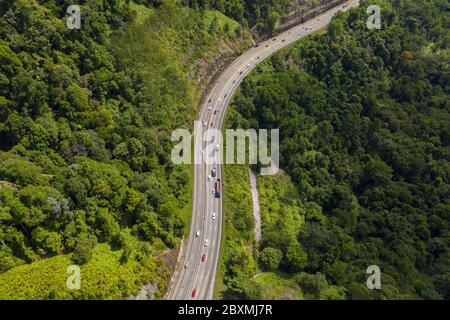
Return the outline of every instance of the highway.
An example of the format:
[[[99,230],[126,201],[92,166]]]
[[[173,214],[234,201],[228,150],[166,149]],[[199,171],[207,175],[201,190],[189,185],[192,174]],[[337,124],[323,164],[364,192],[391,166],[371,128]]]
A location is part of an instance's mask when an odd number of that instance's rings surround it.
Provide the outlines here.
[[[219,255],[223,219],[222,212],[222,197],[217,199],[213,193],[214,183],[218,178],[222,181],[222,166],[218,164],[207,164],[203,157],[203,153],[206,143],[201,135],[195,135],[194,157],[200,160],[194,166],[193,210],[190,231],[187,245],[183,253],[182,261],[175,271],[167,298],[174,300],[207,300],[213,298],[214,288]],[[260,43],[247,51],[232,62],[216,81],[203,103],[198,119],[209,128],[222,128],[228,105],[241,82],[255,67],[259,63],[281,49],[314,32],[327,26],[338,10],[346,10],[359,5],[359,0],[350,0],[345,5],[340,5],[315,18],[294,27],[272,38]],[[216,168],[217,176],[208,181],[212,167]],[[214,154],[217,159],[222,156],[222,149]],[[204,243],[208,240],[207,247]],[[215,219],[211,216],[215,213]],[[204,261],[201,260],[204,254]]]

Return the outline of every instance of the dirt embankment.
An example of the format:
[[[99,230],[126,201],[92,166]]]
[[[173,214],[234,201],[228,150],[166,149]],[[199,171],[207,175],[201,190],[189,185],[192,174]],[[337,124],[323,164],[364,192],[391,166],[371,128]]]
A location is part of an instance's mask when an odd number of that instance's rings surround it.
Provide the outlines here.
[[[257,185],[257,181],[256,174],[249,168],[249,172],[251,189],[251,193],[253,205],[253,214],[255,222],[254,232],[254,236],[255,240],[259,247],[261,239],[261,213],[259,201],[259,195]]]

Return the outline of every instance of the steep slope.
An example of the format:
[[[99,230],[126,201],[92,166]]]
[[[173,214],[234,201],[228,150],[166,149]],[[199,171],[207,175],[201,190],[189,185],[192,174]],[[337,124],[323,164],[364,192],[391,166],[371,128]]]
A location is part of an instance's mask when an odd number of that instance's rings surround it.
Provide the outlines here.
[[[170,255],[174,255],[188,219],[191,183],[189,168],[176,167],[170,162],[171,146],[170,136],[173,129],[192,125],[198,100],[212,73],[249,40],[238,24],[216,11],[195,11],[168,0],[156,8],[122,1],[86,1],[81,7],[81,30],[70,30],[65,27],[69,2],[53,1],[20,0],[1,2],[0,10],[0,298],[126,298],[149,279],[158,286],[157,298],[164,291],[170,271]],[[81,265],[83,284],[80,291],[69,291],[63,282],[53,282],[47,275],[54,273],[56,279],[67,279],[66,268],[71,264]],[[28,284],[29,278],[37,280]]]

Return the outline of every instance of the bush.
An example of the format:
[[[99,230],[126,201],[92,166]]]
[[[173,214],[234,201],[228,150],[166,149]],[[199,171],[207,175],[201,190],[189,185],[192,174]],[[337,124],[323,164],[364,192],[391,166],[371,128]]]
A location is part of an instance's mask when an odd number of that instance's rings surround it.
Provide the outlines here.
[[[265,247],[262,251],[259,256],[261,264],[264,269],[268,271],[276,271],[278,268],[280,263],[283,256],[281,250],[269,247]]]

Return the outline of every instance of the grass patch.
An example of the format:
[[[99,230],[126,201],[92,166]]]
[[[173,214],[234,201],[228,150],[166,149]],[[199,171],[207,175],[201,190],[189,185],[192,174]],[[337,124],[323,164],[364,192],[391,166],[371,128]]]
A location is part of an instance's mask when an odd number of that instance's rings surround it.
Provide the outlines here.
[[[122,263],[122,250],[114,250],[106,243],[95,246],[92,259],[84,265],[80,266],[81,276],[81,283],[80,290],[68,290],[66,283],[68,278],[67,267],[73,264],[69,256],[57,256],[14,268],[0,275],[0,299],[5,300],[61,299],[125,299],[140,289],[148,280],[151,273],[155,273],[156,263],[148,258],[145,262],[138,259],[130,259],[126,262]]]
[[[185,165],[185,170],[187,173],[189,181],[186,189],[186,193],[189,195],[189,199],[185,206],[181,209],[181,217],[183,221],[185,226],[185,231],[184,229],[185,234],[189,234],[190,230],[191,221],[193,206],[193,196],[194,174],[194,165]]]
[[[135,23],[140,24],[144,23],[147,19],[151,17],[151,16],[154,12],[154,9],[152,8],[147,7],[141,4],[138,4],[134,2],[131,2],[131,9],[135,11],[136,12]]]
[[[227,287],[226,282],[233,277],[240,275],[247,277],[253,276],[257,271],[256,263],[252,248],[254,244],[254,237],[253,233],[254,223],[252,211],[252,203],[248,170],[247,165],[224,165],[224,182],[223,186],[224,216],[222,236],[218,270],[216,280],[214,298],[218,299],[222,299],[226,297]]]

